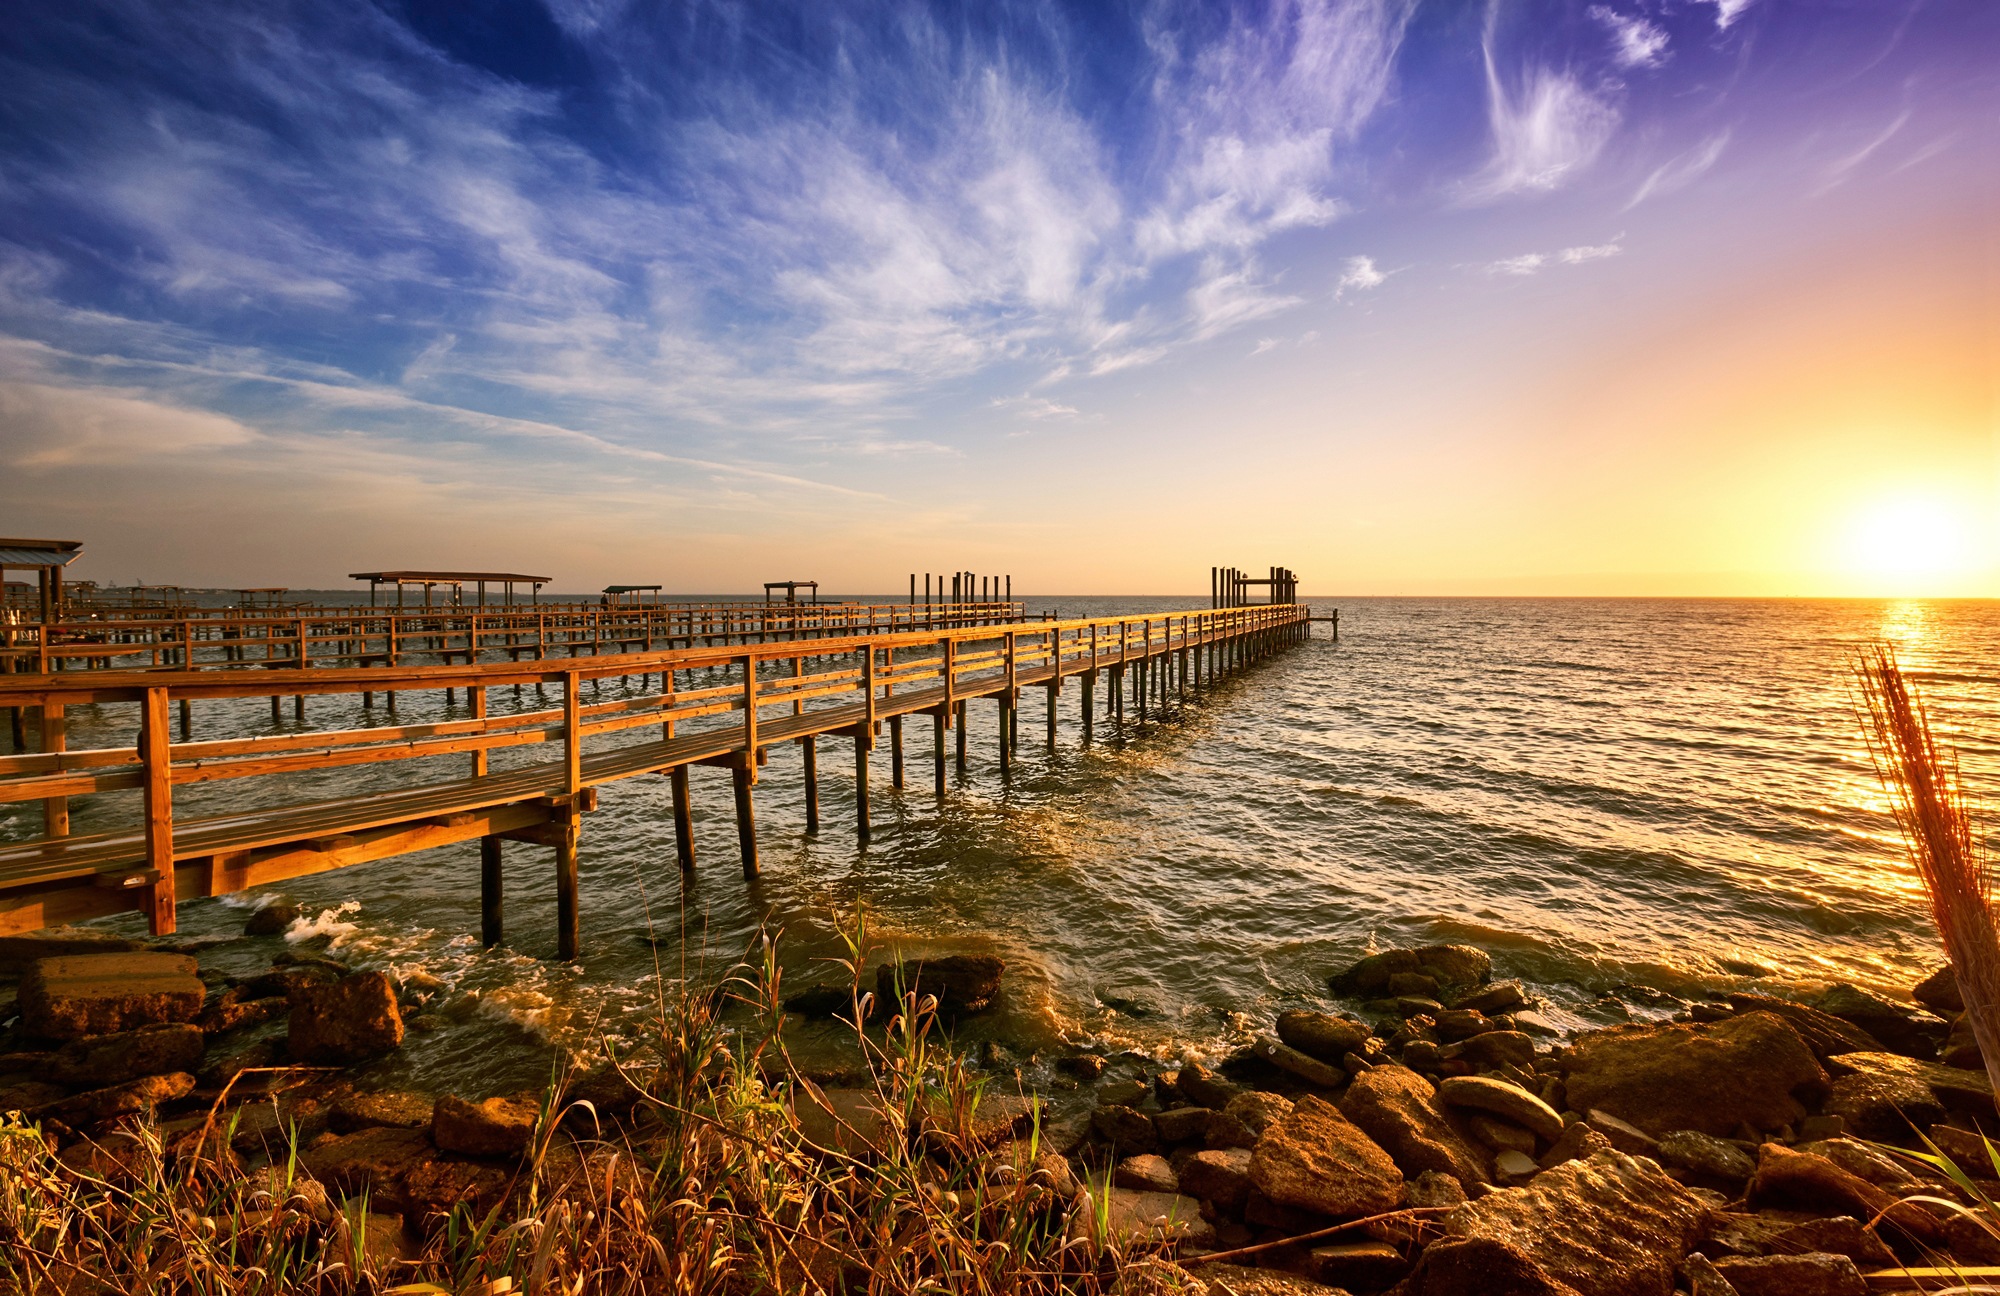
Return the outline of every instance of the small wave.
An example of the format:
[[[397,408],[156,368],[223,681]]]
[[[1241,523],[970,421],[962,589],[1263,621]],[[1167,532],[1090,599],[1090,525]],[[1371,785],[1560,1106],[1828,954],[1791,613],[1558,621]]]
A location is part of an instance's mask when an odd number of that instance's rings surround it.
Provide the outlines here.
[[[347,900],[331,909],[322,910],[316,917],[308,918],[303,914],[292,922],[283,935],[287,943],[296,945],[316,938],[326,938],[329,942],[328,948],[337,950],[360,931],[359,925],[345,920],[348,915],[360,913],[362,907],[359,901]]]

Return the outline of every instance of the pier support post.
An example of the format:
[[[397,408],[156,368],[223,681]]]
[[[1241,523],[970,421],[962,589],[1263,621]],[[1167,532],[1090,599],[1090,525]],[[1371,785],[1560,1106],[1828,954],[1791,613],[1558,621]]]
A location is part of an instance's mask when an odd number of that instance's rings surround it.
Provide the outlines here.
[[[905,772],[903,738],[903,717],[899,715],[889,717],[889,725],[891,737],[892,771],[892,787],[899,791],[905,789]]]
[[[742,762],[732,765],[731,770],[740,850],[743,874],[746,879],[755,879],[760,873],[752,791],[755,775],[753,754],[745,753]]]
[[[806,830],[809,834],[820,831],[819,814],[819,797],[816,744],[816,735],[808,735],[801,739],[803,749],[805,796]]]
[[[59,753],[66,750],[66,726],[64,704],[55,702],[44,702],[40,709],[40,748],[43,753]],[[70,831],[70,817],[69,800],[64,796],[44,798],[42,804],[45,835],[52,838],[69,836]]]
[[[558,960],[568,962],[577,960],[580,946],[580,931],[578,853],[580,822],[576,808],[572,805],[563,811],[556,844],[556,866],[558,945]]]
[[[1011,773],[1013,738],[1013,723],[1014,703],[1009,694],[1003,691],[998,697],[998,754],[1000,771],[1003,777]]]
[[[481,917],[482,943],[487,949],[499,945],[503,939],[503,893],[502,840],[499,836],[489,835],[481,837]]]
[[[178,700],[180,734],[183,741],[187,741],[191,735],[191,703],[189,699],[183,698]]]
[[[1058,725],[1058,703],[1059,683],[1053,683],[1048,686],[1046,696],[1047,706],[1046,719],[1048,748],[1052,751],[1057,747]]]
[[[1083,739],[1087,743],[1092,739],[1094,724],[1094,700],[1097,671],[1094,667],[1082,674],[1081,714]]]
[[[933,711],[934,751],[934,783],[936,796],[943,798],[947,791],[946,760],[946,738],[947,714],[942,706]]]
[[[871,736],[864,725],[855,729],[855,795],[858,839],[865,845],[871,838],[868,756]]]
[[[957,705],[956,754],[956,765],[959,774],[962,780],[967,768],[967,723],[969,711],[967,702],[961,700]]]
[[[685,875],[692,875],[696,866],[696,859],[691,807],[688,766],[674,766],[668,773],[671,784],[677,860],[680,868]]]

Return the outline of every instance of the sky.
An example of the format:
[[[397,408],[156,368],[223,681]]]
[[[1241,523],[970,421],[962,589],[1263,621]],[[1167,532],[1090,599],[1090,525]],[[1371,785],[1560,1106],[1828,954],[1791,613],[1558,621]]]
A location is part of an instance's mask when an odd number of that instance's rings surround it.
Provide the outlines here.
[[[69,0],[15,7],[0,30],[0,533],[85,541],[72,579],[329,588],[366,568],[507,568],[577,591],[616,582],[724,592],[792,578],[860,592],[904,589],[909,571],[1009,572],[1023,593],[1201,593],[1212,565],[1292,567],[1309,594],[2000,595],[2000,7],[1985,0],[1605,0],[1598,2],[657,3],[634,0],[225,4]]]

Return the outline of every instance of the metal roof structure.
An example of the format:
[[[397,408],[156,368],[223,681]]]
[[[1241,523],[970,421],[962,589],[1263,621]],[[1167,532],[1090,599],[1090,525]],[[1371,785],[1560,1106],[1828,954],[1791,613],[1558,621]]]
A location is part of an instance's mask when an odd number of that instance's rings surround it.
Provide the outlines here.
[[[61,568],[81,556],[82,542],[55,540],[12,538],[0,538],[0,568]]]
[[[468,584],[477,586],[479,605],[485,604],[485,588],[489,583],[504,587],[506,602],[511,605],[514,585],[521,584],[532,586],[531,599],[539,592],[539,588],[550,581],[552,577],[506,572],[396,570],[375,572],[350,573],[350,579],[370,581],[371,607],[375,604],[377,589],[381,584],[392,584],[396,589],[398,606],[402,606],[404,586],[420,585],[424,588],[425,606],[431,606],[433,588],[439,585],[452,587],[454,603],[461,601],[461,588]]]

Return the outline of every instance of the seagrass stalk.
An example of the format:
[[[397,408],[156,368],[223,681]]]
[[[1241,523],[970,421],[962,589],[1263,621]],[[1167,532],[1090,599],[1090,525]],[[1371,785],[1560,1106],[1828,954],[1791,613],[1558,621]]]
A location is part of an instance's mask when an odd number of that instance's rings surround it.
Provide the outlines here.
[[[1879,645],[1864,654],[1858,671],[1865,712],[1863,719],[1871,754],[1909,851],[1929,896],[1933,917],[1953,969],[1968,1018],[1996,1092],[2000,1094],[2000,942],[1990,905],[1991,861],[1979,847],[1964,796],[1955,755],[1938,744],[1921,697],[1913,693],[1891,648]]]

